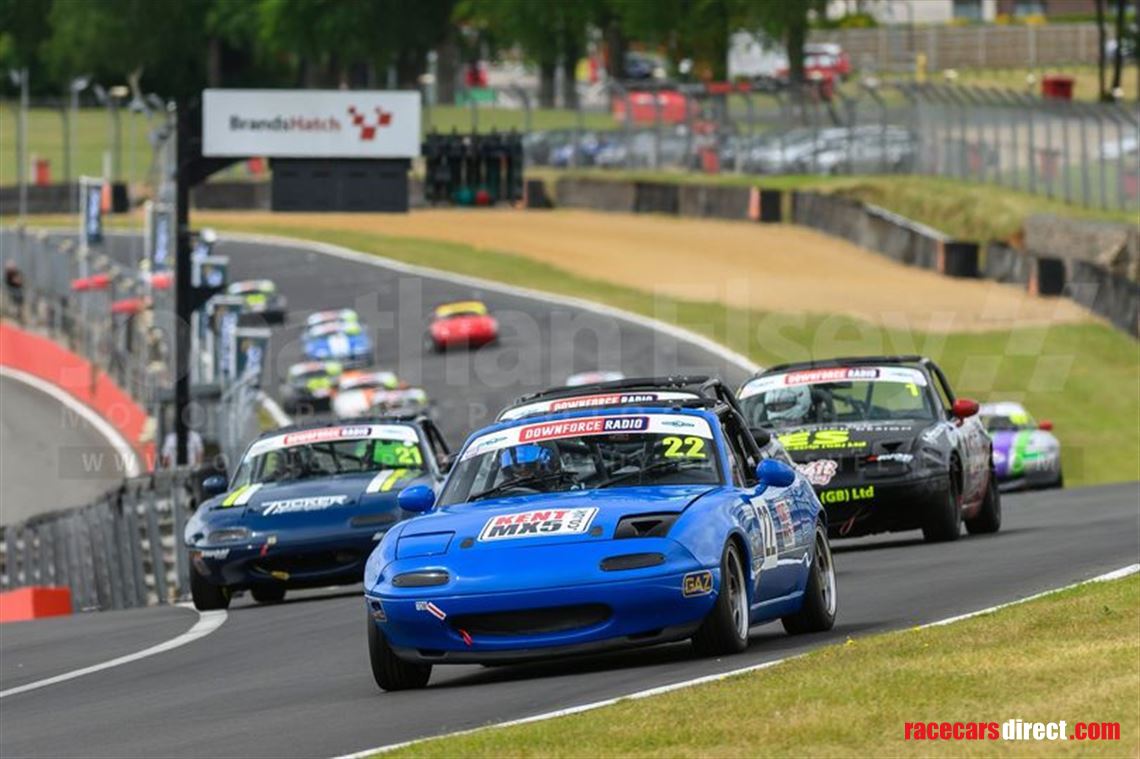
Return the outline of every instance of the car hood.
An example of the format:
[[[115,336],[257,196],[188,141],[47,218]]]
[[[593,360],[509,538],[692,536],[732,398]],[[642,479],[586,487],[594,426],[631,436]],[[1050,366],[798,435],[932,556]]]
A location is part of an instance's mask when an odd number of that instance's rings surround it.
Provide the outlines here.
[[[444,507],[408,523],[399,538],[401,543],[418,537],[454,533],[453,545],[472,539],[471,550],[525,547],[555,543],[571,543],[586,540],[611,538],[618,521],[624,516],[662,512],[681,512],[702,495],[721,485],[689,485],[642,486],[518,496],[485,500]]]
[[[254,530],[287,528],[294,526],[310,526],[324,522],[338,523],[360,512],[377,512],[396,508],[396,496],[405,487],[426,480],[419,470],[391,469],[301,481],[255,485],[236,496],[234,505],[226,506],[227,496],[221,498],[214,510],[240,512],[239,523]]]

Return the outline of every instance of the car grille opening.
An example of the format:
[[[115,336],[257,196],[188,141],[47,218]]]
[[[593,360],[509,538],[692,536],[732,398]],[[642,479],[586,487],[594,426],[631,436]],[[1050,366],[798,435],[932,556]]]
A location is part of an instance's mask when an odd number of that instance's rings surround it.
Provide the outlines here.
[[[600,568],[604,571],[616,571],[629,570],[657,566],[665,562],[665,556],[660,553],[634,553],[608,557],[600,561]]]
[[[530,635],[551,634],[595,626],[611,618],[611,608],[602,604],[579,604],[567,606],[476,614],[457,615],[449,618],[453,629],[463,630],[472,635],[495,636]]]

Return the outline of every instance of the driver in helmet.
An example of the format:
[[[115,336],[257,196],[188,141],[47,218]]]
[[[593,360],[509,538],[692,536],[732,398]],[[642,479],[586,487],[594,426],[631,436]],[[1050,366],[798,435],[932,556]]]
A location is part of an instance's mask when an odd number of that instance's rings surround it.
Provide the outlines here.
[[[536,444],[524,444],[503,450],[500,456],[500,466],[503,476],[503,481],[533,478],[556,473],[560,469],[558,457],[552,455],[550,450]]]
[[[765,394],[764,405],[767,415],[767,419],[771,422],[799,423],[805,421],[810,411],[812,403],[811,392],[807,386],[794,386],[772,390]]]

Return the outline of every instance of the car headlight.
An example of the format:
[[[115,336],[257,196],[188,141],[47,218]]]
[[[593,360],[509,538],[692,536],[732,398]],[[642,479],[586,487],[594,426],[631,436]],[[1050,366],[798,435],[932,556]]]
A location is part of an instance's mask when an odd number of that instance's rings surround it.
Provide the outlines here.
[[[230,543],[246,542],[252,539],[252,534],[249,529],[242,527],[236,528],[225,528],[212,531],[208,534],[206,542],[209,545],[216,545]]]
[[[365,564],[363,581],[365,593],[374,588],[379,583],[381,576],[380,563],[370,558]]]

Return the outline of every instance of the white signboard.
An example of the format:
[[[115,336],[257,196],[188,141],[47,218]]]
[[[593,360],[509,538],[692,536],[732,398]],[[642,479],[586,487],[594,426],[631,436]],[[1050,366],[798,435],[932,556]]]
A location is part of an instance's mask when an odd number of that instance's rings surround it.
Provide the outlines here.
[[[412,158],[420,154],[421,95],[415,91],[333,90],[272,90],[208,89],[203,92],[203,156],[254,156],[308,158]]]

